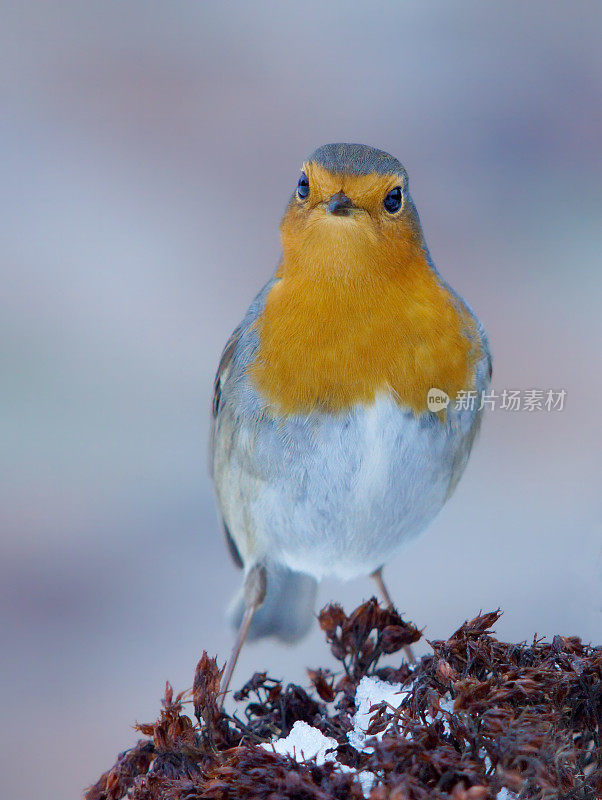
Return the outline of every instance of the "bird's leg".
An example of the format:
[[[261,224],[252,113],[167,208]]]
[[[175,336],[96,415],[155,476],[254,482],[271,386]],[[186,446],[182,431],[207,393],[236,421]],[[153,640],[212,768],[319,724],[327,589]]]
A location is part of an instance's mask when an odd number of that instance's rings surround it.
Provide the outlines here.
[[[249,571],[245,577],[244,588],[245,609],[236,640],[225,668],[220,689],[220,705],[222,708],[238,658],[246,637],[254,614],[264,601],[266,593],[267,581],[266,568],[261,564],[255,564]]]
[[[382,567],[380,567],[369,576],[374,579],[374,580],[377,585],[378,589],[382,596],[386,605],[392,610],[394,607],[391,597],[384,582],[382,574]],[[410,645],[403,645],[403,651],[409,664],[414,664],[416,661],[413,651]]]
[[[374,580],[383,598],[386,605],[390,608],[394,608],[393,603],[383,579],[382,572],[382,567],[381,567],[371,573],[370,577]]]

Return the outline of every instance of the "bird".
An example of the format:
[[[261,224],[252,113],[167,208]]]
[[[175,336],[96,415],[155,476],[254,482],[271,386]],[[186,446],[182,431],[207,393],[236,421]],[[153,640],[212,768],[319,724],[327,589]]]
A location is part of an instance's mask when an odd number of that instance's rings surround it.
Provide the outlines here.
[[[328,574],[343,580],[371,575],[386,603],[393,605],[381,570],[404,544],[423,532],[452,494],[466,466],[482,417],[482,397],[491,380],[491,358],[486,332],[471,308],[443,279],[433,263],[409,189],[407,171],[397,158],[372,146],[334,142],[317,148],[304,163],[280,224],[282,255],[276,270],[256,296],[225,346],[215,378],[210,443],[210,467],[226,542],[236,564],[244,571],[243,586],[230,605],[229,616],[238,634],[221,680],[224,698],[244,640],[270,636],[292,643],[306,634],[312,624],[318,582]],[[432,391],[440,401],[435,407],[428,401]]]

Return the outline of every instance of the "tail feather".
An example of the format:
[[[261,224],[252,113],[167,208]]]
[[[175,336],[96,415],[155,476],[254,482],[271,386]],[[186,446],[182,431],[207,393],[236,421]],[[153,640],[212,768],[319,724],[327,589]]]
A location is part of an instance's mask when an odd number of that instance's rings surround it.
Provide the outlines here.
[[[286,642],[291,643],[300,639],[308,632],[313,619],[317,586],[317,581],[311,576],[293,571],[282,565],[267,564],[267,588],[265,600],[255,613],[247,637],[248,641],[272,636]],[[240,625],[245,609],[244,588],[233,599],[228,610],[228,616],[232,625],[237,629]]]

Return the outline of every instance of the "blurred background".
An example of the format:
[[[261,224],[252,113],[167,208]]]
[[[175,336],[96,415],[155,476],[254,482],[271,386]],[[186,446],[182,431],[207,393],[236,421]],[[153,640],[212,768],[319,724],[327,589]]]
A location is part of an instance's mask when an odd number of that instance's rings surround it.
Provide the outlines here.
[[[444,276],[473,306],[489,332],[494,358],[494,389],[566,389],[564,412],[490,412],[459,490],[427,533],[392,562],[385,573],[400,608],[432,638],[447,636],[468,616],[501,606],[498,634],[516,641],[561,633],[602,640],[601,478],[602,122],[602,6],[590,2],[254,3],[154,2],[33,2],[5,4],[0,32],[2,162],[0,244],[1,407],[2,441],[0,607],[4,723],[0,732],[3,797],[74,798],[137,739],[131,724],[155,719],[165,680],[186,689],[202,648],[225,660],[233,637],[223,623],[223,608],[241,580],[224,549],[205,463],[211,384],[222,346],[280,257],[277,226],[304,157],[322,142],[361,141],[388,150],[405,162],[433,258]],[[305,681],[303,667],[332,664],[316,629],[302,645],[291,649],[269,642],[245,649],[237,681],[268,665],[273,676]],[[373,592],[368,580],[323,583],[320,604],[336,597],[350,609]]]

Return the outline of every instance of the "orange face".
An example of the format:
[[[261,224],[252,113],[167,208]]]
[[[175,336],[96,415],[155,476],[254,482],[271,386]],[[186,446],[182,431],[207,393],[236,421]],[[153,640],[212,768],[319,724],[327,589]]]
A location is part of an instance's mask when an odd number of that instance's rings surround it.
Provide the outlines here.
[[[407,177],[399,175],[381,175],[374,173],[360,176],[333,174],[320,165],[309,163],[302,166],[309,183],[309,195],[302,199],[296,191],[280,225],[284,259],[290,268],[308,269],[314,271],[324,265],[332,277],[346,273],[349,277],[367,271],[378,271],[398,265],[409,255],[409,250],[421,246],[421,232],[411,204],[405,195],[407,188]],[[399,187],[403,201],[399,210],[392,214],[386,210],[383,202],[387,194]],[[350,203],[343,213],[333,213],[328,208],[342,194]]]
[[[293,196],[281,224],[283,259],[276,274],[280,279],[268,294],[264,311],[256,323],[259,335],[258,355],[250,368],[251,377],[274,411],[280,414],[306,413],[317,408],[339,413],[358,403],[371,404],[378,395],[387,394],[418,414],[427,410],[427,394],[430,388],[442,389],[453,399],[459,390],[473,388],[474,369],[480,350],[471,313],[441,282],[427,260],[419,222],[408,195],[406,176],[369,174],[360,176],[335,174],[311,162],[303,167],[310,187],[306,197]],[[382,202],[398,186],[402,192],[400,208],[391,214]]]

